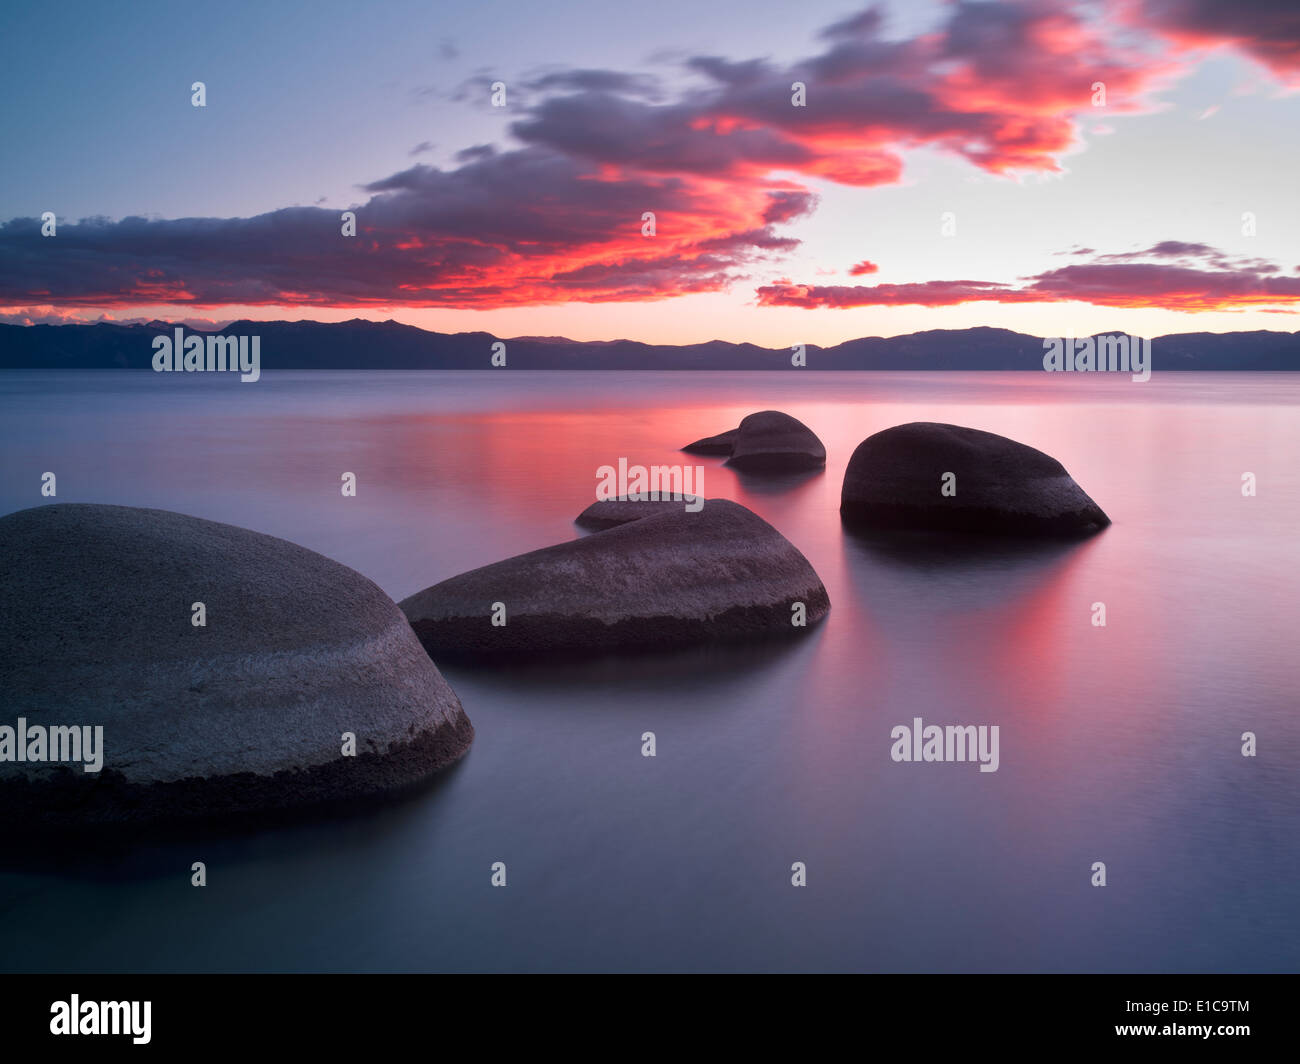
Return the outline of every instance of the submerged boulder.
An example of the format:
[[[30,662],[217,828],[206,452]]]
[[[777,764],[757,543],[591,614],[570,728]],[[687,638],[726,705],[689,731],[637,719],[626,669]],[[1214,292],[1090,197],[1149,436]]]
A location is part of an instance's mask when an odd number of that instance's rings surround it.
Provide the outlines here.
[[[708,455],[721,455],[726,456],[731,454],[735,440],[739,432],[738,427],[711,437],[706,437],[689,444],[682,448],[683,452]]]
[[[465,754],[474,733],[458,699],[414,637],[401,611],[376,585],[355,571],[304,548],[254,531],[165,511],[105,505],[58,504],[0,517],[0,553],[11,561],[0,600],[0,826],[82,825],[172,820],[251,813],[378,795],[415,785]],[[46,735],[45,760],[15,759],[18,738]],[[70,754],[75,731],[81,759],[53,760],[56,729],[62,727],[62,753]],[[98,771],[84,771],[96,745],[103,763]],[[354,736],[355,756],[344,756],[345,732]]]
[[[726,500],[711,499],[696,513],[682,507],[619,525],[597,534],[524,554],[456,576],[405,599],[400,605],[426,649],[435,656],[526,653],[682,645],[806,632],[791,621],[802,613],[809,627],[830,609],[825,587],[803,555],[775,529],[745,507]]]
[[[726,464],[738,469],[755,472],[778,472],[810,470],[824,467],[826,459],[825,447],[817,436],[799,420],[779,411],[768,410],[752,414],[743,419],[738,429],[731,455]]]
[[[588,530],[599,531],[648,517],[666,513],[680,512],[688,506],[699,508],[705,505],[705,500],[688,497],[677,500],[665,497],[668,493],[653,493],[661,496],[657,499],[650,494],[620,496],[616,499],[597,501],[586,508],[575,520],[575,525]]]
[[[856,449],[847,466],[842,489],[841,514],[846,525],[872,529],[919,529],[1021,536],[1069,536],[1094,532],[1110,524],[1110,519],[1076,483],[1057,460],[1029,446],[989,432],[941,423],[908,423],[869,436]]]

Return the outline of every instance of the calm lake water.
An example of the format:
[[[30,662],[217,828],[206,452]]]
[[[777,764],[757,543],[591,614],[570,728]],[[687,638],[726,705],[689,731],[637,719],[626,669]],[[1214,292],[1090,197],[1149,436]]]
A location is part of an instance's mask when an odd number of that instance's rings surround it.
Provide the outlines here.
[[[268,373],[258,383],[122,372],[0,375],[0,513],[40,504],[40,473],[57,472],[59,502],[107,502],[171,509],[284,537],[355,567],[398,600],[451,574],[580,535],[571,520],[593,499],[600,464],[703,464],[705,495],[734,499],[759,513],[804,552],[827,586],[833,609],[820,628],[782,648],[670,653],[521,668],[444,667],[478,732],[472,752],[433,789],[380,811],[337,821],[91,854],[59,851],[54,866],[9,850],[0,864],[0,968],[34,971],[454,970],[1295,971],[1300,965],[1300,611],[1300,375],[1156,373],[1145,385],[1119,375],[828,373]],[[844,534],[837,514],[843,467],[866,435],[915,419],[951,422],[1004,434],[1055,455],[1115,522],[1104,534],[1065,549],[903,555]],[[825,474],[764,481],[676,449],[765,407],[788,411],[819,433],[830,454]],[[890,730],[919,716],[928,723],[1000,726],[1000,768],[892,762]],[[193,860],[207,862],[209,886],[188,885]],[[341,472],[358,474],[357,498],[340,496]],[[507,863],[508,887],[490,886],[490,865]],[[642,732],[657,733],[658,757],[641,757]],[[791,887],[792,862],[806,862],[808,887]],[[1241,756],[1242,732],[1258,735],[1258,757]],[[1091,886],[1093,862],[1106,862],[1108,886]],[[1256,474],[1258,495],[1242,497],[1242,473]],[[1091,624],[1093,602],[1106,603],[1107,627]]]

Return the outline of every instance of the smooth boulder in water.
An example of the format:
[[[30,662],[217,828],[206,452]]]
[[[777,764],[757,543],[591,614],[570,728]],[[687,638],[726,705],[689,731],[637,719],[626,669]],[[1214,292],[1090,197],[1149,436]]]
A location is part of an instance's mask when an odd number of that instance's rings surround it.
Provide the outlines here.
[[[560,651],[588,652],[625,648],[678,646],[803,633],[828,612],[830,603],[821,580],[803,555],[774,528],[743,506],[726,500],[710,499],[697,513],[681,509],[635,520],[577,540],[543,548],[455,576],[403,600],[400,605],[426,649],[434,656],[522,655]]]
[[[0,797],[4,825],[12,828],[158,822],[256,813],[387,794],[417,785],[465,754],[474,733],[459,701],[410,630],[402,611],[375,584],[351,569],[297,545],[249,530],[171,512],[109,505],[56,504],[0,517],[0,551],[10,563],[0,593]],[[46,737],[44,760],[13,758],[19,734],[30,744],[38,733]],[[100,728],[100,770],[84,771]],[[355,756],[346,756],[347,733],[354,737]]]
[[[826,451],[822,441],[805,425],[796,418],[778,411],[769,410],[751,414],[741,421],[727,465],[748,472],[789,472],[820,469],[825,465]]]
[[[840,513],[846,526],[863,529],[907,529],[1014,536],[1066,537],[1089,534],[1110,525],[1110,519],[1053,457],[1019,442],[985,431],[941,423],[909,423],[884,430],[865,439],[854,452],[845,471]]]
[[[598,531],[661,514],[682,511],[688,505],[698,508],[704,505],[705,500],[696,501],[695,497],[684,497],[680,500],[655,496],[661,493],[648,493],[640,495],[619,496],[615,499],[597,501],[586,508],[575,520],[576,525],[590,531]]]

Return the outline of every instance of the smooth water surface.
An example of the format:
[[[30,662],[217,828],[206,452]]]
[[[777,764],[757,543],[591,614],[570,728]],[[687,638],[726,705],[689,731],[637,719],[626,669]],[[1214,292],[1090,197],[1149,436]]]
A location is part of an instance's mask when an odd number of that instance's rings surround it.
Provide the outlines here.
[[[0,967],[12,970],[476,970],[1295,971],[1300,964],[1300,663],[1294,632],[1300,598],[1300,375],[1157,373],[1144,385],[1121,375],[826,373],[274,373],[256,383],[133,372],[0,375],[0,514],[40,504],[40,474],[56,471],[59,502],[109,502],[175,510],[283,536],[359,569],[397,600],[455,573],[579,535],[571,520],[593,499],[598,466],[628,462],[704,465],[704,494],[743,502],[805,553],[826,584],[833,608],[822,626],[784,646],[666,653],[509,668],[444,667],[478,732],[471,754],[432,789],[388,808],[342,820],[93,854],[52,847],[39,861],[10,849],[0,863]],[[1056,456],[1115,522],[1098,537],[1067,547],[905,552],[844,534],[838,516],[840,479],[853,448],[873,431],[912,420],[947,421],[1005,434]],[[828,445],[826,473],[764,480],[676,449],[769,407],[803,419]],[[890,730],[919,716],[927,723],[1000,726],[1000,768],[892,762]],[[192,861],[207,862],[209,886],[189,886]],[[490,886],[490,865],[507,863],[508,887]],[[357,473],[358,497],[341,497],[342,472]],[[808,887],[791,887],[792,862],[806,862]],[[642,732],[657,733],[657,757],[641,757]],[[1258,735],[1258,757],[1241,756],[1244,731]],[[1093,862],[1106,862],[1108,886],[1091,886]],[[1244,472],[1256,474],[1258,494],[1242,496]],[[1095,602],[1106,603],[1107,626],[1092,625]]]

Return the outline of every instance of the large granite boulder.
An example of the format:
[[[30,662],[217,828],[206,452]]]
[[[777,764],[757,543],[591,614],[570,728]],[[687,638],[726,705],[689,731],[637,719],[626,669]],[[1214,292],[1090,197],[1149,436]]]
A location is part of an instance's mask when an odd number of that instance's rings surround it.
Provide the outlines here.
[[[371,581],[342,565],[292,543],[233,526],[164,511],[116,506],[58,504],[0,517],[0,552],[9,562],[0,598],[0,823],[12,827],[158,821],[252,813],[374,796],[413,786],[465,754],[474,733],[459,701],[413,635],[398,607]],[[17,761],[13,751],[20,733],[77,725],[84,740],[102,726],[102,769],[87,773],[83,763]],[[355,735],[355,756],[344,756],[344,733]],[[201,601],[207,626],[193,624]]]
[[[820,439],[802,422],[782,412],[769,410],[751,414],[741,421],[727,465],[748,472],[787,472],[821,469],[826,463],[826,450]]]
[[[729,456],[732,451],[739,429],[735,428],[714,436],[702,438],[683,447],[682,451],[696,454]]]
[[[697,513],[678,509],[631,521],[584,538],[527,553],[453,577],[414,595],[400,603],[421,641],[433,656],[511,654],[682,645],[806,632],[794,623],[800,602],[809,627],[830,609],[825,587],[803,555],[772,527],[742,505],[712,498]]]
[[[1094,532],[1110,524],[1110,519],[1069,475],[1059,461],[1025,444],[985,431],[939,423],[909,423],[878,432],[860,443],[847,465],[842,490],[841,515],[846,525],[866,529],[917,529],[1016,536],[1072,536]]]

